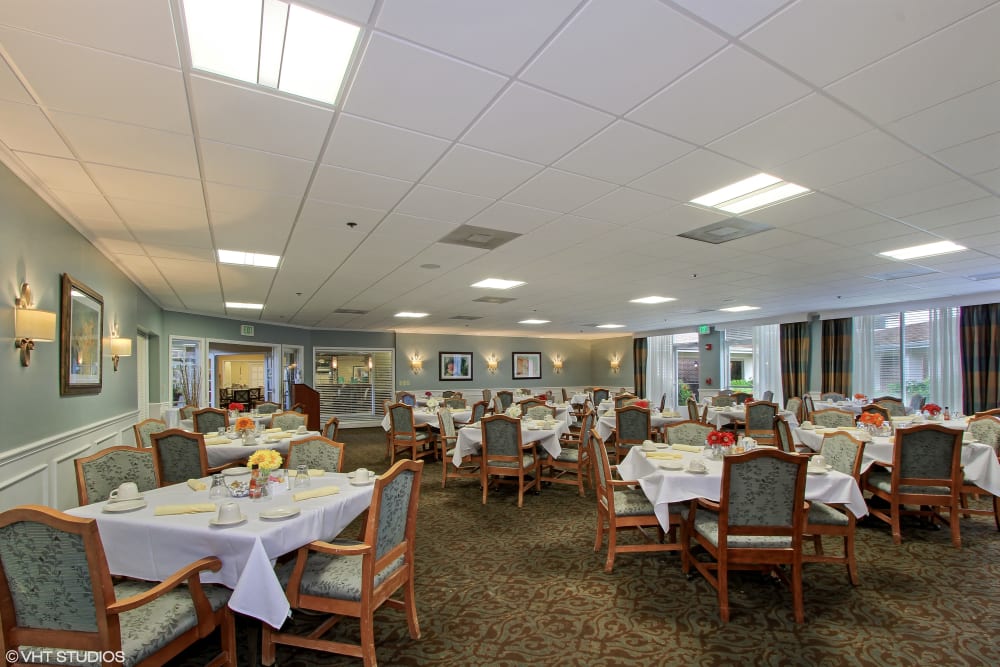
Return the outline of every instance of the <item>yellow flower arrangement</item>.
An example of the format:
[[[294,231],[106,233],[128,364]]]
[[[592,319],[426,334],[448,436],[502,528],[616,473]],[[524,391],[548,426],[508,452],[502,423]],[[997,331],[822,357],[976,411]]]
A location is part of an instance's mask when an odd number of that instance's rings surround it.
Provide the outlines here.
[[[255,423],[253,419],[249,417],[239,417],[236,421],[235,427],[234,427],[236,431],[240,431],[251,430],[255,429]]]
[[[279,452],[271,449],[264,449],[254,452],[249,458],[247,463],[251,466],[255,464],[261,469],[274,470],[280,468],[282,464],[282,458]]]

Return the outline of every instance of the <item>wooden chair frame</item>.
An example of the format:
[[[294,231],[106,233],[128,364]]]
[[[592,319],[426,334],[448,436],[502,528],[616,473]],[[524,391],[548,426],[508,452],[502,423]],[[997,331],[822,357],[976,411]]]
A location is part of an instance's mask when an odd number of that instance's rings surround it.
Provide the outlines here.
[[[112,452],[123,450],[149,456],[149,465],[152,470],[155,482],[155,488],[160,486],[159,476],[155,464],[153,451],[149,448],[139,448],[123,445],[106,448],[91,455],[79,458],[74,460],[79,503],[81,506],[107,499],[90,499],[86,487],[84,467],[87,463],[100,459]],[[137,481],[123,479],[122,482],[131,481]],[[140,488],[140,492],[146,490]]]
[[[206,447],[203,434],[190,432],[180,429],[169,429],[159,433],[151,435],[155,474],[161,486],[166,486],[187,481],[188,480],[168,480],[164,478],[158,445],[158,440],[171,436],[178,435],[196,441],[200,466],[200,477],[207,477],[237,464],[229,463],[215,467],[209,467],[207,457]]]
[[[577,452],[577,460],[555,458],[551,457],[543,459],[541,474],[542,482],[573,485],[577,486],[581,497],[585,496],[585,480],[591,478],[591,459],[587,442],[590,431],[593,427],[595,416],[592,411],[588,411],[584,414],[581,430],[576,433],[565,433],[560,439],[560,444],[564,451],[568,450]]]
[[[651,415],[648,408],[644,408],[634,405],[629,405],[615,409],[616,425],[614,436],[616,464],[620,464],[623,459],[626,457],[633,446],[642,445],[644,441],[653,439],[653,432],[651,424]],[[646,425],[645,433],[643,439],[631,438],[623,438],[620,429],[620,421],[623,415],[628,414],[633,412],[638,413],[645,413]]]
[[[518,488],[518,508],[523,507],[523,497],[525,491],[534,489],[535,495],[539,495],[541,488],[540,461],[537,451],[537,442],[522,443],[520,420],[502,415],[493,415],[482,420],[482,444],[480,474],[482,489],[482,504],[486,505],[491,476],[495,476],[494,481],[499,484],[516,484]],[[513,456],[490,454],[488,448],[488,424],[500,420],[510,422],[516,428],[518,452],[518,456]],[[530,454],[533,460],[531,466],[526,466],[524,460],[525,454]],[[512,463],[516,466],[490,465],[490,461]]]
[[[193,424],[193,428],[195,432],[206,433],[200,429],[199,420],[200,416],[209,414],[216,415],[222,418],[226,428],[228,428],[230,424],[228,411],[218,408],[206,407],[194,411],[192,416]],[[210,429],[209,433],[215,433],[218,427]]]
[[[332,416],[327,420],[322,429],[321,434],[330,441],[339,441],[339,435],[340,421],[338,417]],[[330,430],[332,426],[332,434]]]
[[[413,413],[413,408],[403,403],[396,403],[389,406],[390,428],[388,434],[390,450],[390,465],[394,465],[396,456],[399,452],[408,452],[412,460],[418,460],[425,457],[432,457],[436,455],[436,436],[428,424],[416,425]],[[403,430],[403,426],[396,423],[395,412],[396,408],[406,408],[410,414],[410,422],[412,426],[410,430]],[[427,435],[425,439],[417,440],[418,433]]]
[[[141,426],[152,423],[158,423],[163,425],[165,431],[167,427],[165,420],[153,418],[150,418],[133,425],[133,431],[135,439],[136,447],[143,448],[151,447],[151,441],[149,445],[143,442],[141,432]]]

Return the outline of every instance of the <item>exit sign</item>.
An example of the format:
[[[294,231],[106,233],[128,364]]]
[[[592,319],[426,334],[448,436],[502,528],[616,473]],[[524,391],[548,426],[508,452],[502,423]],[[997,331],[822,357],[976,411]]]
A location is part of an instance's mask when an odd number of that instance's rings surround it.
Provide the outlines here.
[[[713,328],[709,325],[700,325],[698,331],[699,334],[710,334],[712,329]]]
[[[250,337],[254,336],[254,325],[247,325],[245,324],[241,326],[240,332],[242,336],[250,336]]]

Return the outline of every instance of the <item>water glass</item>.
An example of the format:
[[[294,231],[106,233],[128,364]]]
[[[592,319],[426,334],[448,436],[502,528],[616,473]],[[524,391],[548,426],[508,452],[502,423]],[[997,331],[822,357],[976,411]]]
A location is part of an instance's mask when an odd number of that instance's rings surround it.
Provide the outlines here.
[[[310,486],[310,479],[308,469],[306,465],[299,465],[297,467],[294,484],[295,488],[306,488]]]
[[[231,497],[231,492],[225,482],[223,474],[214,474],[212,480],[212,484],[209,491],[209,498],[212,500],[219,500]]]

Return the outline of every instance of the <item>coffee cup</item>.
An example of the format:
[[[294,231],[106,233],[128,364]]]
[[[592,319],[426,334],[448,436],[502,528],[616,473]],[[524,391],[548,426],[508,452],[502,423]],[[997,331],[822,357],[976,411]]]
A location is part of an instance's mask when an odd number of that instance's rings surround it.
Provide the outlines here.
[[[305,425],[300,425],[296,430],[297,433],[305,433],[307,429]]]
[[[704,462],[696,459],[689,462],[688,469],[694,472],[706,472],[707,468]]]
[[[232,501],[221,503],[218,507],[218,515],[217,519],[219,523],[229,523],[239,521],[242,516],[238,503]]]
[[[359,483],[367,483],[369,480],[371,475],[370,471],[366,468],[358,468],[355,474],[355,481]]]
[[[651,451],[655,450],[655,443],[651,440],[645,440],[642,444],[642,451]]]
[[[813,425],[811,421],[806,420],[802,422],[800,426],[807,429],[813,428]]]
[[[825,467],[825,459],[823,455],[813,455],[810,460],[810,466],[820,468]]]
[[[136,483],[132,482],[126,482],[110,492],[109,501],[112,502],[135,500],[139,498],[140,494]]]

